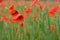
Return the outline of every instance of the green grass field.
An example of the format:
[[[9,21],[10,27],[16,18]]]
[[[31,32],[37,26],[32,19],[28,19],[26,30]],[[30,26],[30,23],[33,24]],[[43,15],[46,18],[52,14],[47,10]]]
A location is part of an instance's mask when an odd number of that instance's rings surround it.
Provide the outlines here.
[[[36,4],[38,5],[32,6],[32,4],[30,2],[26,3],[26,4],[22,2],[20,2],[20,4],[16,2],[14,2],[15,8],[15,10],[19,11],[21,15],[22,14],[27,14],[24,12],[24,8],[29,8],[29,7],[33,10],[29,13],[28,17],[24,18],[24,21],[22,25],[23,26],[19,25],[23,22],[19,22],[13,23],[11,20],[12,19],[10,13],[9,15],[9,10],[8,9],[12,2],[9,4],[8,5],[6,1],[4,4],[4,7],[0,6],[0,14],[1,12],[0,16],[0,20],[1,19],[3,14],[6,14],[9,20],[10,20],[9,23],[6,22],[6,20],[2,21],[0,21],[0,40],[60,40],[60,16],[58,12],[55,12],[55,16],[50,16],[48,13],[49,9],[51,9],[51,7],[49,7],[49,3],[48,5],[49,1],[47,4],[42,3]],[[45,8],[42,9],[42,10],[38,8],[41,4],[46,6],[45,7]],[[51,3],[53,7],[54,6],[55,8],[56,5],[59,6],[55,3]],[[28,5],[28,3],[29,3],[29,4]],[[2,14],[2,15],[1,15],[1,14]]]

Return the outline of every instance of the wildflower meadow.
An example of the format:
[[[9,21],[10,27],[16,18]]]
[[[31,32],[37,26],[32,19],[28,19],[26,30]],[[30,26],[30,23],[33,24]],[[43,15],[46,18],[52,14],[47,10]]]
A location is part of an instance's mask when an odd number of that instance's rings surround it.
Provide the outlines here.
[[[28,0],[30,1],[26,0],[0,0],[0,40],[60,40],[60,2],[56,0],[54,1],[50,1],[52,2],[47,1],[33,0]]]

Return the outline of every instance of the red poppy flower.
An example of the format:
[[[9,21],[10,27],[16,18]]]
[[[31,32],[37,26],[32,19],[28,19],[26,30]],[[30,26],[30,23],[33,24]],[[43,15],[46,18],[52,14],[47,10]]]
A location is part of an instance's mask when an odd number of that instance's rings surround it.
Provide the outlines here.
[[[25,15],[24,13],[25,18],[29,16],[29,15],[32,11],[32,9],[30,8],[24,8]]]
[[[7,14],[3,14],[1,20],[1,21],[5,21],[4,20],[8,23],[9,21],[8,17],[5,15]]]
[[[15,16],[19,14],[18,11],[14,10],[11,10],[10,13],[11,16]]]
[[[4,0],[0,0],[0,6],[5,7],[4,4]]]
[[[46,7],[44,6],[46,5],[42,4],[38,7],[42,10],[44,8]]]
[[[54,32],[54,25],[51,24],[50,26],[50,30]]]
[[[33,6],[37,4],[38,4],[39,0],[33,0],[32,3]]]
[[[14,4],[12,4],[9,6],[9,10],[14,10],[15,7]]]
[[[52,11],[49,11],[48,13],[49,15],[54,17],[55,15],[56,14]]]
[[[11,19],[17,19],[19,15],[20,16],[22,14],[18,14],[14,16],[10,16],[13,18]]]
[[[52,7],[48,12],[49,15],[54,16],[55,16],[55,11],[56,13],[59,9],[59,6],[54,6],[56,7]]]
[[[58,10],[59,10],[59,6],[54,6],[56,7],[53,7],[49,10],[53,10],[51,11],[55,12]]]
[[[5,0],[0,0],[0,4],[1,3]]]
[[[24,12],[27,14],[29,14],[32,10],[30,7],[28,8],[24,8]]]
[[[4,9],[5,6],[3,2],[1,4],[0,2],[0,7],[1,5]]]
[[[12,18],[12,21],[15,22],[24,22],[24,15],[17,15],[16,18]]]
[[[59,10],[59,6],[56,6],[54,10],[57,11]]]

